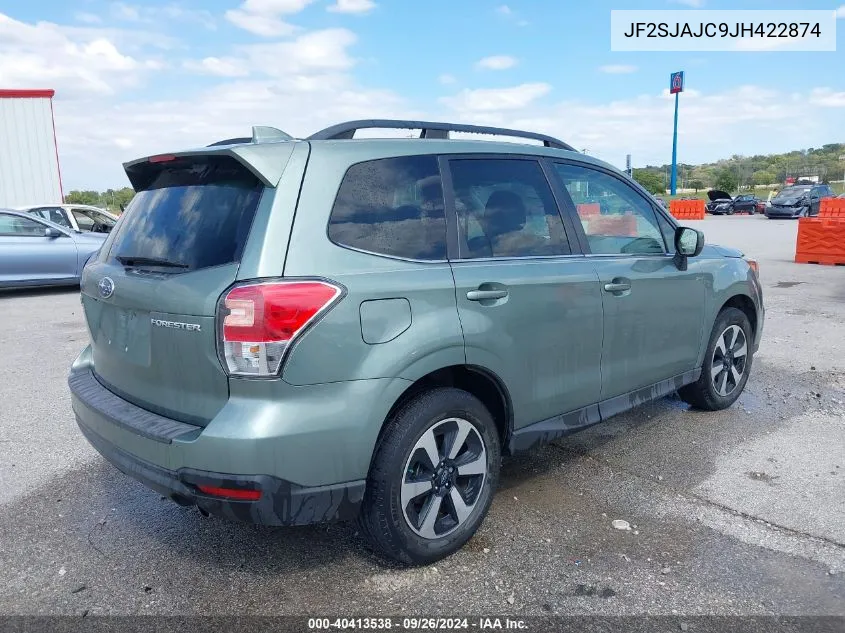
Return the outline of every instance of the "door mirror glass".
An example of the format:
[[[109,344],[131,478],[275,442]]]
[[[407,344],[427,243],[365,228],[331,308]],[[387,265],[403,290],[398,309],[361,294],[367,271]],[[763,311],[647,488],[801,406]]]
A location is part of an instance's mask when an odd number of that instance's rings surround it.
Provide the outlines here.
[[[702,232],[692,228],[686,227],[678,227],[675,234],[675,240],[676,252],[680,255],[688,257],[694,257],[699,255],[704,245],[704,236]]]

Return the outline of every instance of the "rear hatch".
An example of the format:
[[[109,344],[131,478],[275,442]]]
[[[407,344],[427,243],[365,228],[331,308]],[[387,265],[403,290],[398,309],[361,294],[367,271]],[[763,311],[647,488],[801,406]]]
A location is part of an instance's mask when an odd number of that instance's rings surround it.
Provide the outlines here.
[[[234,155],[201,154],[197,155],[156,157],[126,165],[127,173],[138,192],[105,245],[102,253],[86,273],[82,298],[91,339],[95,375],[102,384],[125,399],[141,407],[184,422],[204,425],[221,409],[228,397],[228,379],[218,358],[215,316],[218,298],[235,280],[256,210],[271,203],[273,189]]]

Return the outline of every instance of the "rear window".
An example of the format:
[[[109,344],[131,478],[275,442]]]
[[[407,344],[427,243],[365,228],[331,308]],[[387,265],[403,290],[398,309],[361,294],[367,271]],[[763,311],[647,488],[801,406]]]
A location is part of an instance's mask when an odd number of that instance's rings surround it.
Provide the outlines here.
[[[443,193],[437,158],[433,156],[409,156],[368,161],[351,166],[343,178],[330,218],[328,230],[329,238],[337,244],[378,254],[418,260],[446,260],[446,232]]]
[[[143,189],[135,195],[116,233],[109,256],[123,260],[161,260],[180,265],[179,270],[196,270],[240,261],[241,256],[263,188],[257,178],[235,159],[228,157],[192,157],[168,162],[144,164],[131,168],[130,178],[136,183],[143,182]]]

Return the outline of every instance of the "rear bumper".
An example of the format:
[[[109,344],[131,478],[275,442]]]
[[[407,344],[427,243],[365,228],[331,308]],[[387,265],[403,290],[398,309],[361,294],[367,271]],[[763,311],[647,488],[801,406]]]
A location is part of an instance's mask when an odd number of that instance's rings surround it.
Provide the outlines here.
[[[188,469],[172,471],[140,459],[120,449],[95,433],[77,415],[77,421],[83,434],[92,446],[116,468],[162,495],[183,506],[196,506],[207,513],[228,519],[257,524],[282,526],[303,525],[329,521],[354,519],[358,514],[365,487],[365,481],[349,482],[332,486],[304,487],[266,475],[243,476]],[[258,488],[262,493],[259,501],[239,501],[222,499],[203,494],[199,489],[200,485],[231,489]]]
[[[104,457],[122,471],[180,504],[194,504],[213,514],[262,524],[293,525],[353,518],[357,514],[377,437],[390,408],[411,383],[401,379],[375,379],[302,386],[294,386],[282,381],[232,381],[228,402],[204,427],[160,416],[125,400],[108,390],[97,378],[89,347],[74,362],[68,380],[73,410],[83,434]],[[260,488],[261,500],[248,502],[221,499],[201,492],[198,485],[226,488]]]

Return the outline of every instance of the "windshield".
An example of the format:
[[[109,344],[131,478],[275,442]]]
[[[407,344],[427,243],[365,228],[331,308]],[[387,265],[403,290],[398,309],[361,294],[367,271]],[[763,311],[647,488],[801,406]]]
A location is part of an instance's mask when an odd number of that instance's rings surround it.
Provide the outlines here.
[[[810,191],[811,187],[796,187],[783,190],[775,197],[780,198],[792,198],[799,197],[806,194]]]
[[[179,271],[200,269],[239,261],[262,190],[254,176],[233,159],[214,159],[180,164],[166,168],[156,175],[146,189],[137,193],[126,212],[127,216],[118,229],[109,256],[121,262],[142,262],[150,266],[157,262],[168,262],[168,266]]]
[[[97,211],[79,208],[71,210],[81,231],[92,231],[99,226],[109,230],[115,225],[115,221],[110,217]]]

